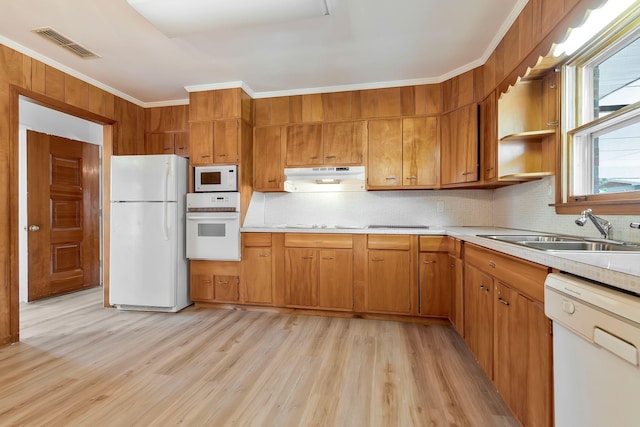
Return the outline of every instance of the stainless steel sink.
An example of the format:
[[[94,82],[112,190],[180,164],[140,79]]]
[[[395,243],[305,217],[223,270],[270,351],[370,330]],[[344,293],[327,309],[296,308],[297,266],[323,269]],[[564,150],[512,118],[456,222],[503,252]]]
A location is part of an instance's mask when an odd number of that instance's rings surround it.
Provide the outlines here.
[[[478,235],[478,237],[482,237],[532,248],[548,251],[578,251],[601,252],[609,252],[613,251],[622,252],[640,252],[640,245],[622,242],[598,239],[584,239],[579,237],[556,235]]]

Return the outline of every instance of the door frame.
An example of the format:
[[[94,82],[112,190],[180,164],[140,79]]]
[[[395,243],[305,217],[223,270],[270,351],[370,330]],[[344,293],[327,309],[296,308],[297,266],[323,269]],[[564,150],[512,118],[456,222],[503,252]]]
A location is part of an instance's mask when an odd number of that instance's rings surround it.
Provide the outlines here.
[[[10,85],[9,131],[10,135],[9,160],[9,194],[10,208],[9,212],[10,234],[10,258],[8,272],[9,296],[10,338],[12,343],[19,341],[19,231],[19,163],[19,97],[23,96],[42,106],[68,114],[103,125],[102,174],[102,245],[104,301],[104,306],[108,308],[108,282],[109,226],[110,164],[114,143],[116,121],[69,104],[14,85]]]

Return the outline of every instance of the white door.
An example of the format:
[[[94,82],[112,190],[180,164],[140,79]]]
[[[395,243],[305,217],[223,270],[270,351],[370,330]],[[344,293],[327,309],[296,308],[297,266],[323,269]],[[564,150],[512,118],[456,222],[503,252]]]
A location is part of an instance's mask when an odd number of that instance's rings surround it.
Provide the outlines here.
[[[138,306],[171,307],[176,305],[178,251],[177,214],[178,203],[151,203],[127,202],[127,203],[111,203],[110,244],[110,304],[115,305],[131,305]]]
[[[152,155],[148,156],[112,156],[111,161],[111,201],[176,201],[178,196],[180,178],[185,181],[186,177],[179,177],[185,170],[178,165],[179,159],[186,160],[174,155]]]

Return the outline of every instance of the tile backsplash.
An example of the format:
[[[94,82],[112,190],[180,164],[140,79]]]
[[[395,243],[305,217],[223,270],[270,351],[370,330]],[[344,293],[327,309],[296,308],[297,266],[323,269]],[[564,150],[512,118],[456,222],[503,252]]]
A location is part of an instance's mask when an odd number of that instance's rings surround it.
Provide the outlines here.
[[[405,191],[380,191],[329,193],[254,193],[245,221],[245,227],[285,224],[303,224],[350,225],[359,226],[378,224],[449,226],[492,226],[599,238],[599,233],[590,222],[583,227],[576,226],[574,222],[578,215],[557,215],[549,204],[554,202],[555,177],[548,177],[543,179],[493,190],[427,190]],[[602,215],[613,224],[612,239],[640,242],[640,230],[629,228],[629,222],[640,221],[640,216],[618,215]]]

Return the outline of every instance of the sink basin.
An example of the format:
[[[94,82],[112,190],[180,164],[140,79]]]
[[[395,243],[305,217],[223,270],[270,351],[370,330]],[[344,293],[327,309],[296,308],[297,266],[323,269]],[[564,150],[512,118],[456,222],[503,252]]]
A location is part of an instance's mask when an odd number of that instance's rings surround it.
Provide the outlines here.
[[[548,251],[578,251],[601,252],[640,252],[640,245],[614,241],[608,241],[596,239],[585,239],[578,237],[555,235],[478,235],[478,237],[482,237],[532,248]]]

